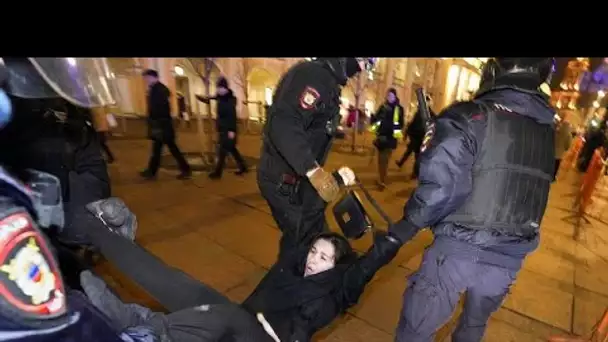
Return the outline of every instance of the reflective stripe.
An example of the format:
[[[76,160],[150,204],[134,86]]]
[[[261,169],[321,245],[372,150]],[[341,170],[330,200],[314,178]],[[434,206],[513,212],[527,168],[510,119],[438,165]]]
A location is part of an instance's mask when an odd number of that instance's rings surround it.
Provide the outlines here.
[[[401,131],[399,120],[399,107],[397,106],[396,105],[394,109],[393,122],[394,126],[393,135],[394,138],[402,138],[403,136],[402,129]]]
[[[394,110],[393,117],[393,126],[394,124],[393,137],[396,138],[401,138],[403,137],[403,133],[400,127],[399,116],[399,108],[397,105]],[[368,129],[369,132],[376,133],[380,125],[380,121],[377,121],[377,122],[371,125]]]

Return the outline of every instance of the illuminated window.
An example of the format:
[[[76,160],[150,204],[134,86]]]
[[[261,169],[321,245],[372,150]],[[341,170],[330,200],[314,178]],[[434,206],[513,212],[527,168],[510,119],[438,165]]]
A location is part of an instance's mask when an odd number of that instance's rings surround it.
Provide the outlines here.
[[[480,81],[480,77],[478,74],[472,73],[469,77],[468,85],[467,90],[470,92],[474,92],[478,89]]]
[[[455,94],[457,90],[457,85],[458,79],[460,72],[460,66],[456,65],[451,65],[449,69],[446,84],[447,89],[446,90],[446,94],[447,104],[451,103],[454,99]]]
[[[265,100],[266,104],[271,105],[272,105],[273,89],[269,87],[266,87],[265,90]]]
[[[458,83],[457,93],[456,100],[460,101],[464,100],[468,100],[468,93],[467,95],[468,88],[468,84],[469,76],[471,73],[468,69],[464,68],[461,68],[460,77]]]

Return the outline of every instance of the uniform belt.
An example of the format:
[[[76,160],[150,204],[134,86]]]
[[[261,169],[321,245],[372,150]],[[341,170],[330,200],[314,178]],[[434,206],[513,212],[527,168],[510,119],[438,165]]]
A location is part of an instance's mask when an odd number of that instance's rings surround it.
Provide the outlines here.
[[[437,247],[442,250],[448,255],[460,256],[460,257],[470,259],[477,263],[493,265],[500,267],[506,268],[511,270],[518,271],[521,267],[523,259],[518,257],[504,254],[484,249],[478,246],[451,238],[441,237],[437,237],[434,242]]]
[[[300,177],[296,175],[290,174],[283,174],[282,173],[281,178],[282,183],[292,185],[296,185],[298,182]]]

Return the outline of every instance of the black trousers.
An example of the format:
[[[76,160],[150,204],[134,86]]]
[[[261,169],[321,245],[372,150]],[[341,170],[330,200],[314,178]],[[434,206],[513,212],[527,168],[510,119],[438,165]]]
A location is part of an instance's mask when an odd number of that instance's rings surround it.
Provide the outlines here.
[[[301,180],[299,185],[291,184],[286,184],[264,176],[263,173],[258,173],[258,185],[264,198],[267,202],[271,210],[272,215],[282,233],[279,248],[279,258],[284,253],[300,246],[310,244],[317,235],[325,231],[329,231],[325,218],[325,203],[312,186],[306,179]]]
[[[178,164],[180,171],[185,172],[189,171],[190,167],[188,163],[184,157],[182,153],[176,144],[175,139],[168,139],[164,140],[153,140],[151,156],[149,160],[147,171],[148,171],[152,174],[156,174],[160,165],[162,149],[163,145],[166,145]]]
[[[151,328],[156,335],[169,337],[172,341],[208,341],[273,342],[254,316],[212,288],[194,279],[180,270],[169,266],[142,247],[103,227],[99,226],[88,229],[91,240],[108,261],[133,280],[172,313],[168,314],[156,312],[140,305],[122,302],[107,286],[104,281],[89,272],[84,272],[81,276],[81,284],[90,301],[107,316],[111,319],[117,330],[142,326]]]
[[[229,139],[227,132],[220,132],[219,137],[219,141],[217,153],[218,158],[216,166],[214,173],[221,175],[224,167],[226,158],[228,155],[232,155],[238,166],[239,170],[243,171],[247,169],[247,167],[243,158],[238,150],[236,146],[237,144],[236,137],[233,139]]]

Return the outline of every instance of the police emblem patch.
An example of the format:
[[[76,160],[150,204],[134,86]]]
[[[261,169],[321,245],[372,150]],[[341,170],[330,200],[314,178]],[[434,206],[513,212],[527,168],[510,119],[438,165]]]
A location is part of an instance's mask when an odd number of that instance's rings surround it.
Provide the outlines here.
[[[62,280],[57,266],[44,240],[31,221],[29,215],[22,213],[10,215],[0,222],[0,239],[3,243],[0,247],[0,298],[14,308],[20,314],[28,318],[54,317],[65,310],[65,298]]]
[[[315,89],[309,86],[305,88],[300,97],[300,106],[304,109],[308,110],[313,109],[315,105],[320,96],[319,92]]]
[[[435,133],[435,126],[433,122],[432,124],[428,125],[427,130],[424,136],[420,151],[421,153],[425,151],[428,147]]]

